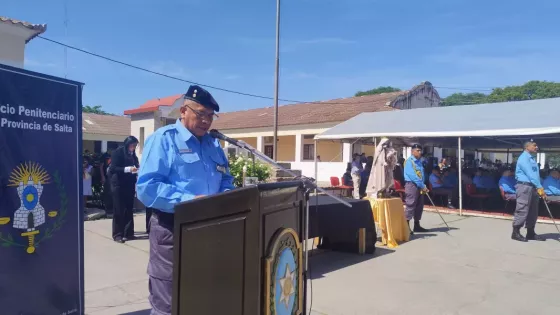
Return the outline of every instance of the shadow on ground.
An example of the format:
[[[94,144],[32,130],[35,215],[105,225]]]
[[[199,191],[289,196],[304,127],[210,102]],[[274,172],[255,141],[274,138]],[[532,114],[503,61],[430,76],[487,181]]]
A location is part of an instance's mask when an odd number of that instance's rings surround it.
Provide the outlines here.
[[[538,234],[542,237],[547,240],[552,240],[559,241],[560,243],[560,235],[557,233],[547,233],[545,234]]]
[[[349,253],[330,251],[313,252],[310,256],[309,263],[310,279],[316,279],[323,278],[325,274],[357,264],[389,254],[393,253],[394,250],[382,247],[377,247],[373,255],[361,255]]]

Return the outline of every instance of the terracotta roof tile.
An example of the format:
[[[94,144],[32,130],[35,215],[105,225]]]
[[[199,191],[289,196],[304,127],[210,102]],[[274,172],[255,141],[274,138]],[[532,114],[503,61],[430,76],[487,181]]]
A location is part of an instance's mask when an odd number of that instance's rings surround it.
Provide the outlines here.
[[[122,116],[104,115],[95,114],[89,113],[82,113],[82,125],[83,133],[96,134],[115,135],[122,136],[124,141],[125,137],[130,135],[131,131],[131,121],[129,117]]]
[[[47,28],[47,24],[34,24],[24,21],[22,21],[6,17],[0,16],[0,22],[6,23],[10,23],[14,25],[23,27],[33,31],[35,31],[30,37],[26,39],[26,43],[27,43],[34,38],[39,35],[45,32]]]
[[[148,101],[139,107],[134,109],[126,110],[124,112],[125,115],[137,114],[147,112],[152,112],[159,109],[160,106],[171,106],[178,98],[182,96],[182,94],[177,94],[179,95],[170,96],[162,98],[153,99]]]
[[[279,126],[326,123],[327,122],[341,122],[349,119],[363,112],[370,112],[396,110],[393,105],[426,88],[432,89],[435,98],[439,99],[439,94],[427,80],[407,91],[403,91],[338,99],[325,101],[302,103],[279,106]],[[234,129],[268,127],[273,126],[273,107],[268,107],[241,111],[219,113],[220,118],[213,123],[213,127],[220,129]],[[158,110],[162,106],[171,106],[182,94],[150,100],[138,108],[125,111],[124,115],[128,115]]]
[[[281,126],[345,121],[363,112],[374,112],[379,111],[396,110],[389,103],[407,91],[401,92],[383,93],[381,94],[347,98],[318,102],[293,104],[289,105],[279,106],[278,111],[278,125]],[[219,114],[219,119],[213,123],[213,128],[222,129],[235,129],[248,128],[271,127],[273,124],[273,107],[262,108],[243,111],[230,112]]]

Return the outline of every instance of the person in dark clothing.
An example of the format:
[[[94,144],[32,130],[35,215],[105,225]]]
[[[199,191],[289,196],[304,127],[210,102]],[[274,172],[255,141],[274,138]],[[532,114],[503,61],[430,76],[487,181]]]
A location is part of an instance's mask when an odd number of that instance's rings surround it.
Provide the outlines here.
[[[139,166],[139,162],[135,152],[138,141],[135,137],[129,136],[124,140],[124,145],[116,149],[112,154],[108,173],[111,183],[111,190],[113,198],[113,238],[116,242],[123,243],[134,238],[133,208],[136,189],[137,174]]]
[[[107,215],[113,215],[113,206],[110,179],[108,176],[108,169],[110,164],[111,158],[111,152],[107,151],[99,157],[99,164],[100,170],[101,182],[103,186],[103,194],[102,196],[105,209]]]

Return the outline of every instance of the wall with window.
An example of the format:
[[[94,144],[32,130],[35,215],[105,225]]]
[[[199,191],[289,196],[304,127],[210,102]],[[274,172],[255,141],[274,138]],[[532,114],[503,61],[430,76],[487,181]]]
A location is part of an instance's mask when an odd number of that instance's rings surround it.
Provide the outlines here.
[[[278,148],[277,160],[285,162],[291,162],[295,161],[295,155],[296,141],[295,136],[279,136],[278,139],[277,150]]]
[[[317,154],[320,156],[321,162],[343,162],[343,144],[339,142],[323,141],[318,141],[318,145]]]

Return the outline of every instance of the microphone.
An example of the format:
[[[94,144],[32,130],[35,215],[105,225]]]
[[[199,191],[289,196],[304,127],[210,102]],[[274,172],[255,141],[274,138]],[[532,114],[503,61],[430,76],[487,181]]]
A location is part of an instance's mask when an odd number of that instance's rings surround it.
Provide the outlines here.
[[[236,146],[240,147],[244,147],[238,140],[231,138],[223,134],[217,130],[215,129],[213,129],[209,131],[210,136],[211,136],[214,138],[228,142]]]

